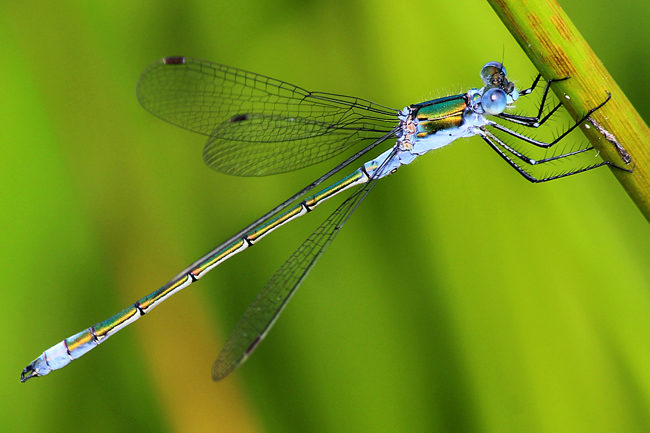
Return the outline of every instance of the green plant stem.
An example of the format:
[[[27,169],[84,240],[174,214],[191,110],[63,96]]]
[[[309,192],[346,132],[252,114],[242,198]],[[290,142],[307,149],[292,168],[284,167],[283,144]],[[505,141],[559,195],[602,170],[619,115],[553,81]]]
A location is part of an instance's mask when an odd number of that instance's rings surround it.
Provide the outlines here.
[[[613,96],[606,105],[591,116],[598,123],[588,123],[580,127],[595,148],[599,150],[604,159],[611,161],[620,167],[635,168],[633,173],[612,169],[619,181],[646,218],[650,221],[650,130],[606,69],[560,6],[555,0],[524,1],[520,0],[487,0],[544,78],[559,78],[570,76],[570,80],[555,83],[552,88],[575,120],[579,119],[591,108],[603,102],[609,92]],[[632,163],[626,164],[613,142],[612,137],[621,144],[632,159]],[[598,124],[602,127],[600,133],[595,129]],[[604,136],[601,132],[607,132],[614,136]]]

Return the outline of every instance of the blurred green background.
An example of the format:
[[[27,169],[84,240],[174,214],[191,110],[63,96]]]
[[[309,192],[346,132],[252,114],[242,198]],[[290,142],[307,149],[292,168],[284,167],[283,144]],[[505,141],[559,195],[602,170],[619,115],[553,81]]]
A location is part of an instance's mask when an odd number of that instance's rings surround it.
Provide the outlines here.
[[[476,136],[426,156],[376,187],[317,266],[256,354],[230,378],[216,385],[210,378],[210,367],[231,328],[273,272],[336,205],[332,202],[230,261],[105,344],[64,369],[20,385],[20,371],[49,346],[108,317],[165,283],[183,268],[335,164],[335,160],[291,174],[258,179],[229,177],[209,170],[200,160],[204,138],[158,120],[140,108],[134,93],[138,76],[147,65],[164,56],[186,55],[237,66],[315,90],[355,95],[397,108],[481,85],[477,72],[486,61],[505,59],[509,74],[523,88],[537,74],[486,2],[264,1],[5,1],[0,4],[0,171],[1,291],[0,424],[6,432],[259,432],[645,432],[650,431],[650,229],[607,168],[543,185],[528,184]],[[566,10],[644,118],[650,119],[649,2],[560,0]]]

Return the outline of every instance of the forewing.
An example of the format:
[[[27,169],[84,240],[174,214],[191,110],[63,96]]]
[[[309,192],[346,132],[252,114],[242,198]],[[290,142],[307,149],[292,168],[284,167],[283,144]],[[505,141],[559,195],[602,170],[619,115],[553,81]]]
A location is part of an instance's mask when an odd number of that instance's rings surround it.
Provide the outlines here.
[[[183,57],[164,58],[147,68],[140,78],[137,89],[138,98],[143,107],[161,119],[198,133],[210,136],[204,150],[204,159],[211,168],[224,173],[246,176],[260,176],[290,171],[323,161],[366,139],[376,140],[397,124],[396,111],[362,99],[338,95],[311,92],[278,80],[219,64]]]

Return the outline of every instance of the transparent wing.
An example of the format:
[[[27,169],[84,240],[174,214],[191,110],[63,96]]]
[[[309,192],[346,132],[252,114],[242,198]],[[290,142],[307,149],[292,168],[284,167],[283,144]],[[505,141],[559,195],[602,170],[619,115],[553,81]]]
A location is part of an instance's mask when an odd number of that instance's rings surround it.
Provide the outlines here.
[[[137,87],[137,97],[145,109],[161,119],[190,130],[210,137],[204,148],[204,160],[209,167],[224,173],[245,176],[262,176],[294,170],[328,159],[365,140],[376,140],[392,129],[397,123],[397,111],[362,99],[346,96],[311,92],[278,80],[223,65],[185,57],[164,58],[144,70]]]
[[[267,334],[295,292],[309,272],[331,243],[349,217],[368,194],[377,179],[373,179],[360,187],[335,210],[306,240],[276,272],[257,297],[250,305],[233,330],[213,366],[212,373],[213,380],[217,381],[225,377],[246,360]]]

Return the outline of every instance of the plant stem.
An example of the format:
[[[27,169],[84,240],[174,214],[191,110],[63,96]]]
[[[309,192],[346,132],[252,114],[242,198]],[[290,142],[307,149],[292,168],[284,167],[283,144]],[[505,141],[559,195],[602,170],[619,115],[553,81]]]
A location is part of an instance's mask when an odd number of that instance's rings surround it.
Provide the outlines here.
[[[536,67],[545,78],[561,78],[569,75],[571,79],[553,84],[553,90],[575,120],[579,119],[591,108],[603,102],[609,92],[613,96],[606,105],[591,116],[594,121],[580,127],[596,149],[600,151],[603,158],[625,168],[635,168],[633,173],[612,169],[619,181],[649,222],[650,219],[650,130],[571,21],[555,0],[522,1],[518,0],[488,0],[489,3]],[[624,151],[632,158],[632,162],[626,165]],[[616,142],[623,146],[624,152],[617,149]]]

